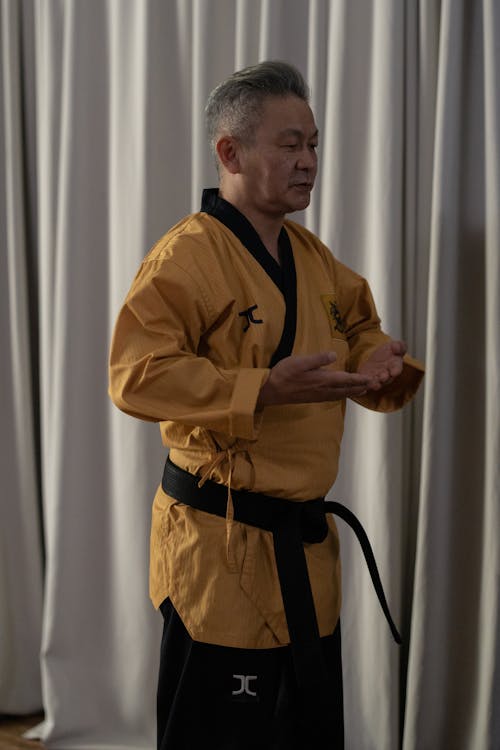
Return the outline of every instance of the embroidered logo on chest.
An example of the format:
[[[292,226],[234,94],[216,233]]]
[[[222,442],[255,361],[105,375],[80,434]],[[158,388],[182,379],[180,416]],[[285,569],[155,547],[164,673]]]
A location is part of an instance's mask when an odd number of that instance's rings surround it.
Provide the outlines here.
[[[257,309],[258,305],[256,303],[245,310],[238,313],[239,317],[245,318],[246,322],[242,332],[245,332],[249,329],[251,324],[262,324],[263,320],[259,318],[254,314]]]
[[[321,295],[321,300],[329,321],[332,334],[339,333],[344,334],[346,330],[346,326],[345,321],[338,307],[335,294],[334,293]]]

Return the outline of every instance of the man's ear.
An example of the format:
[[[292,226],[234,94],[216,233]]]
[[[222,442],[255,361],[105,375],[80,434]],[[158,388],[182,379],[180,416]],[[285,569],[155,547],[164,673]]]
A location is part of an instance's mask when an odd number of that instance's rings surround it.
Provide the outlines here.
[[[228,135],[224,135],[216,142],[216,149],[218,157],[223,167],[231,174],[236,174],[240,172],[240,154],[241,144],[233,137]]]

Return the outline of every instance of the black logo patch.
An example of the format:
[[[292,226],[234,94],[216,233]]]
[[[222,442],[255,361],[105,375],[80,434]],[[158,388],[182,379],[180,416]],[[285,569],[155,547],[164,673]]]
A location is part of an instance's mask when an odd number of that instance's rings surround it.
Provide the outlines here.
[[[254,312],[257,308],[259,306],[255,304],[245,310],[238,313],[239,317],[244,317],[246,320],[246,324],[244,328],[243,327],[243,332],[246,332],[250,328],[250,324],[262,324],[264,320],[259,319],[254,316]]]
[[[346,330],[346,324],[344,319],[342,316],[337,304],[334,294],[327,294],[325,295],[321,295],[321,299],[324,307],[329,319],[331,329],[333,334],[336,332],[344,334]]]

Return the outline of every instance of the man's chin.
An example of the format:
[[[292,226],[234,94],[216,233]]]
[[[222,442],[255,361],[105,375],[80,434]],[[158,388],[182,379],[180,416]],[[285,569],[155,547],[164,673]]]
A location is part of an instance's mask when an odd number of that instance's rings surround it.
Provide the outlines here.
[[[292,201],[290,201],[289,206],[287,213],[291,213],[304,210],[309,206],[311,197],[310,192],[303,195],[300,199],[296,199]]]

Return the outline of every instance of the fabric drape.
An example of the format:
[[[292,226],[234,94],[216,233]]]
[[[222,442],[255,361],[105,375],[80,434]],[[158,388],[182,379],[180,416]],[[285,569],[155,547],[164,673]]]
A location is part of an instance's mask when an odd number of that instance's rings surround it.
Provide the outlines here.
[[[442,2],[438,30],[428,14],[421,13],[419,23],[423,38],[437,37],[438,49],[434,60],[436,88],[432,177],[430,193],[428,296],[426,315],[427,396],[424,406],[420,498],[416,535],[417,542],[405,728],[405,748],[444,746],[475,748],[496,748],[500,741],[500,718],[498,713],[500,652],[499,603],[499,425],[499,258],[500,240],[498,214],[500,202],[499,179],[500,112],[499,65],[500,5],[486,1],[481,6],[463,2]]]
[[[36,282],[30,275],[36,265],[33,242],[36,232],[34,153],[34,137],[36,114],[33,99],[33,50],[31,46],[33,23],[28,8],[21,8],[4,1],[0,7],[0,164],[0,339],[3,351],[0,369],[0,473],[3,479],[0,508],[0,713],[20,713],[34,711],[41,705],[41,692],[39,659],[43,590],[43,561],[38,448],[37,339]]]
[[[165,456],[156,427],[129,419],[111,406],[106,393],[109,338],[115,317],[142,257],[155,240],[189,211],[198,209],[202,188],[217,183],[203,128],[203,104],[210,89],[235,69],[265,58],[283,58],[298,66],[310,83],[320,138],[320,170],[312,203],[302,218],[341,260],[369,279],[386,331],[406,339],[412,353],[427,362],[425,389],[406,412],[382,416],[349,404],[340,476],[330,495],[352,507],[370,534],[390,604],[406,643],[400,651],[393,645],[355,542],[341,527],[344,599],[342,625],[345,676],[346,748],[353,750],[495,750],[500,747],[499,542],[500,200],[500,7],[496,0],[209,0],[63,0],[2,0],[0,7],[0,177],[1,468],[0,579],[0,712],[23,713],[44,707],[46,719],[37,731],[49,748],[144,750],[154,745],[154,703],[161,622],[147,600],[147,571],[150,507]]]

